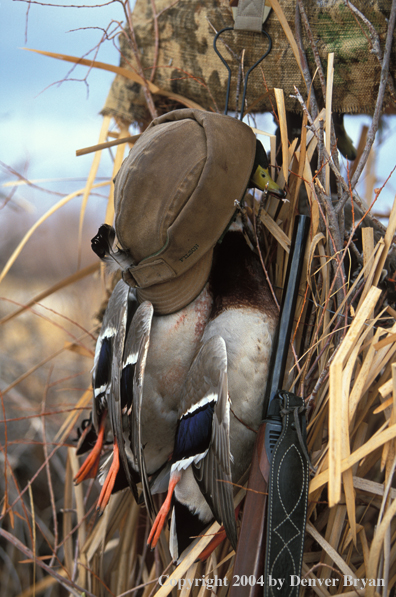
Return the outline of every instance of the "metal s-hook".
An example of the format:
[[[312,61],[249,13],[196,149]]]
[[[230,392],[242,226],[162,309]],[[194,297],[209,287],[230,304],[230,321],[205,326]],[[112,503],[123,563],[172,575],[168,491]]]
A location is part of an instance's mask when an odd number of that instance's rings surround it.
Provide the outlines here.
[[[224,64],[228,71],[228,76],[226,96],[225,107],[224,114],[227,114],[228,110],[229,97],[230,93],[231,77],[231,68],[217,48],[217,40],[222,33],[226,31],[232,31],[235,29],[232,27],[226,27],[216,33],[213,43],[214,50]],[[272,40],[269,34],[263,29],[262,32],[267,38],[269,43],[268,48],[264,55],[251,66],[248,70],[245,76],[244,82],[244,86],[241,110],[240,115],[240,120],[244,119],[243,118],[245,101],[247,89],[248,79],[250,74],[262,61],[269,53],[272,47]]]

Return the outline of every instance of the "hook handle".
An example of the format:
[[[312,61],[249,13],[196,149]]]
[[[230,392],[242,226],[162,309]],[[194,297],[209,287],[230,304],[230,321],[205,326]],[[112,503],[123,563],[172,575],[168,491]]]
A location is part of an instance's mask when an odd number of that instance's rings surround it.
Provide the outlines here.
[[[242,102],[240,118],[242,122],[244,111],[248,80],[250,74],[262,61],[270,52],[272,48],[272,40],[269,34],[263,29],[262,32],[267,38],[269,43],[267,51],[264,54],[257,62],[250,67],[246,74],[244,84],[244,88]]]
[[[225,31],[234,30],[234,27],[226,27],[217,32],[214,38],[213,42],[213,46],[215,51],[227,69],[228,71],[228,76],[226,96],[225,107],[224,114],[227,115],[228,110],[229,96],[230,92],[231,74],[231,69],[227,62],[217,48],[217,40],[220,35]]]
[[[217,47],[217,41],[219,37],[223,32],[228,31],[232,31],[235,29],[232,27],[226,27],[217,32],[214,38],[213,42],[213,46],[216,53],[224,64],[228,71],[228,76],[225,106],[224,114],[226,115],[228,112],[229,97],[230,93],[231,77],[231,69],[229,65],[220,52]],[[262,33],[267,37],[268,41],[268,47],[266,52],[250,67],[245,76],[241,111],[240,114],[240,120],[243,120],[245,100],[246,96],[248,80],[250,73],[261,63],[264,58],[268,55],[272,48],[272,40],[269,34],[262,28]]]

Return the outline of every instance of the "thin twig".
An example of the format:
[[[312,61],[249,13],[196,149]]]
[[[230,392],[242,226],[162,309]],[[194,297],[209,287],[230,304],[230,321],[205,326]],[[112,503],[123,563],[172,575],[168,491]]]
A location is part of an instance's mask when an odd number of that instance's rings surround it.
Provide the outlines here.
[[[372,24],[363,13],[348,0],[344,0],[345,5],[350,9],[357,22],[361,28],[363,33],[371,44],[371,51],[376,57],[381,67],[383,59],[382,54],[380,42],[380,38],[375,28]],[[394,100],[396,99],[394,96],[395,92],[393,80],[391,74],[389,73],[387,82],[389,87],[390,92]],[[358,16],[369,29],[369,39],[357,19]]]
[[[336,147],[331,156],[327,151],[325,147],[322,149],[325,161],[329,164],[337,180],[340,184],[343,190],[350,195],[350,188],[342,176],[338,168],[334,162],[335,157],[336,153]],[[300,93],[296,86],[294,86],[295,91],[295,95],[289,96],[298,100],[301,105],[303,110],[307,115],[310,126],[306,127],[313,132],[315,136],[319,142],[319,133],[309,112],[303,98]],[[362,203],[355,191],[353,197],[359,205]],[[340,203],[339,201],[335,209],[337,214],[340,208]]]
[[[148,85],[148,82],[145,76],[143,68],[141,63],[139,50],[137,44],[135,33],[133,25],[131,9],[130,10],[129,2],[126,2],[123,6],[128,25],[129,33],[128,35],[124,29],[124,31],[128,38],[130,42],[132,51],[134,55],[136,61],[138,73],[142,78],[144,82],[143,86],[142,86],[147,106],[150,113],[152,120],[158,116],[155,106],[153,98]]]
[[[245,85],[245,49],[243,49],[241,55],[240,67],[241,77]],[[245,98],[245,105],[241,105],[240,112],[240,114],[244,114],[247,110],[248,105],[246,95]]]
[[[8,482],[8,476],[7,472],[8,462],[8,429],[4,401],[4,397],[2,392],[0,392],[1,403],[4,420],[5,423],[4,428],[4,483],[5,487],[4,492],[4,500],[2,510],[2,514],[6,511],[9,505]],[[14,527],[14,514],[12,508],[9,512],[10,519],[12,528]]]
[[[324,103],[326,102],[326,85],[324,73],[315,41],[302,0],[297,0],[299,8],[300,14],[302,18],[306,31],[311,47],[314,56],[316,67],[317,67],[321,84]]]
[[[372,48],[371,52],[375,54],[379,61],[382,67],[382,55],[379,36],[376,30],[372,24],[360,10],[356,7],[348,0],[344,0],[344,4],[356,15],[362,20],[369,30],[371,40]]]
[[[315,92],[312,83],[312,79],[309,71],[308,64],[305,51],[302,44],[301,29],[301,23],[299,3],[297,1],[295,12],[295,28],[296,40],[299,51],[301,64],[304,76],[307,92],[307,94],[311,93],[311,108],[315,120],[319,112]]]
[[[25,44],[27,44],[28,36],[28,29],[29,15],[31,4],[31,2],[29,2],[27,7],[25,19]]]
[[[223,38],[219,37],[218,40],[219,41],[223,44],[226,49],[235,61],[239,63],[240,62],[240,58],[236,52],[225,42]],[[215,36],[218,32],[217,30],[208,18],[207,19],[208,23],[214,32]]]
[[[258,238],[256,227],[255,228],[255,235],[256,245],[258,253],[262,268],[264,273],[275,304],[278,310],[279,313],[280,311],[280,306],[275,293],[266,268],[263,260],[261,251]]]
[[[328,375],[330,366],[337,352],[337,346],[331,356],[326,363],[325,367],[323,368],[311,393],[306,402],[307,406],[312,403],[315,399],[317,394]]]
[[[157,582],[150,593],[149,597],[152,597],[154,594],[157,587],[159,583],[159,578],[153,580]],[[173,564],[173,562],[170,562],[163,572],[162,575],[165,575],[171,567]],[[132,591],[127,591],[127,592],[120,595],[117,597],[123,597],[131,592]],[[158,548],[156,548],[155,553],[158,553]],[[138,588],[140,587],[135,587]]]
[[[53,518],[54,532],[54,537],[53,554],[49,564],[51,568],[54,564],[58,548],[58,524],[55,500],[51,476],[50,465],[48,457],[48,449],[46,441],[46,419],[43,415],[41,418],[42,426],[43,446],[44,458],[46,463],[46,469],[47,481]],[[53,369],[53,365],[49,371],[42,403],[42,413],[45,413],[46,403],[46,399],[49,387],[49,383]]]
[[[327,220],[322,212],[322,216],[325,222],[330,240],[329,246],[333,259],[336,263],[333,262],[334,276],[333,284],[335,285],[336,299],[338,306],[343,302],[339,292],[343,292],[343,299],[346,295],[346,286],[344,266],[344,261],[345,253],[343,250],[343,238],[341,240],[337,217],[330,197],[328,197],[318,179],[316,179],[316,189],[323,205],[326,211]],[[321,210],[321,203],[318,201],[319,210]],[[343,252],[343,256],[340,260],[339,254]],[[339,317],[343,316],[340,312]]]
[[[316,190],[319,196],[326,211],[328,229],[330,237],[333,250],[333,256],[341,252],[343,248],[343,240],[340,236],[339,232],[338,223],[331,199],[326,193],[318,177],[315,181],[316,186]]]
[[[245,50],[242,50],[242,57],[239,61],[238,66],[238,71],[236,83],[235,102],[235,109],[237,115],[239,111],[239,109],[240,89],[242,80],[242,62]]]
[[[135,578],[134,584],[139,585],[143,576],[143,572],[144,570],[146,557],[148,549],[148,544],[147,540],[150,532],[150,519],[147,515],[146,519],[145,532],[143,542],[143,550],[141,556],[141,561],[136,579]]]
[[[396,0],[392,0],[392,5],[388,23],[388,26],[386,39],[384,56],[382,64],[379,88],[373,117],[368,133],[365,147],[359,162],[351,181],[351,188],[354,189],[366,164],[371,149],[373,145],[379,124],[389,72],[390,59],[396,16]]]
[[[109,0],[103,3],[93,5],[85,4],[84,5],[80,4],[57,4],[46,2],[41,2],[37,0],[14,0],[17,2],[25,2],[29,4],[34,4],[47,7],[66,8],[78,8],[78,9],[82,8],[86,9],[87,8],[98,8],[102,7],[107,6],[119,0]]]
[[[304,24],[306,31],[314,57],[316,66],[318,71],[322,90],[323,100],[324,104],[326,104],[326,84],[324,72],[316,44],[308,19],[303,3],[303,0],[297,0],[300,13],[303,18]],[[331,137],[331,145],[334,146],[336,145],[336,140],[333,119],[331,119],[331,129],[330,133]],[[338,160],[338,156],[337,152],[334,156],[334,161],[335,165],[338,170],[340,169]],[[339,180],[337,176],[337,186],[339,182]],[[312,93],[314,90],[312,85],[312,87]]]
[[[324,345],[317,355],[317,356],[307,372],[304,379],[305,382],[308,383],[314,372],[320,360],[323,356],[326,350],[329,346],[334,337],[334,333],[339,326],[341,322],[341,318],[339,318],[335,325],[334,329],[333,329],[331,334],[329,334]]]
[[[351,251],[354,255],[360,266],[361,265],[363,264],[363,258],[361,254],[352,240],[350,243],[350,247]]]
[[[324,143],[324,122],[322,118],[320,118],[318,124],[319,124],[318,139],[318,143],[317,147],[318,155],[317,166],[318,170],[317,175],[323,187],[325,183],[325,177],[323,153]]]
[[[160,11],[157,15],[158,18],[165,12],[170,9],[174,7],[180,0],[175,0],[173,3],[168,6],[167,6]]]
[[[159,32],[158,19],[158,15],[156,11],[155,0],[151,0],[152,11],[153,13],[153,18],[155,37],[155,41],[154,58],[152,70],[150,77],[151,83],[154,79],[155,73],[157,67],[159,51]]]
[[[41,567],[45,572],[57,580],[59,584],[63,586],[76,597],[81,597],[82,593],[89,597],[96,597],[95,595],[86,589],[80,587],[75,583],[57,573],[53,568],[51,568],[40,559],[36,558],[36,565]],[[0,535],[14,546],[28,558],[33,559],[35,554],[28,548],[20,541],[10,533],[0,527]]]

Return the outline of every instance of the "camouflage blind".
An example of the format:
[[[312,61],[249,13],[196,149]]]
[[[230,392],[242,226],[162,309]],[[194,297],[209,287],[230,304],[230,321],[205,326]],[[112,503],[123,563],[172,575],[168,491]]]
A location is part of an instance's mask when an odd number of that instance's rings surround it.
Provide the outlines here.
[[[232,11],[225,1],[181,0],[155,0],[159,31],[159,50],[153,83],[162,89],[179,94],[197,103],[204,109],[223,112],[228,73],[213,49],[213,39],[216,31],[233,25]],[[304,5],[325,73],[328,53],[335,52],[333,107],[334,112],[373,114],[380,77],[381,67],[378,59],[371,50],[370,32],[365,23],[351,11],[346,0],[304,0]],[[299,103],[289,96],[295,93],[295,85],[306,98],[306,87],[292,50],[276,14],[272,10],[264,26],[272,39],[272,51],[250,77],[247,98],[248,109],[259,112],[271,110],[274,102],[272,90],[275,86],[284,90],[287,111],[300,111]],[[224,32],[221,37],[230,50],[220,41],[218,45],[233,71],[229,109],[235,111],[239,88],[239,104],[242,96],[241,74],[267,50],[268,43],[263,34],[241,31]],[[113,82],[102,113],[131,122],[146,122],[150,120],[141,86],[117,74]],[[133,14],[133,24],[141,61],[146,77],[150,78],[155,59],[155,36],[151,0],[137,0]],[[354,4],[372,24],[378,34],[383,53],[391,0],[355,0]],[[120,35],[121,65],[128,68],[137,66],[127,34]],[[295,29],[296,0],[278,0],[294,35]],[[301,24],[302,42],[306,53],[311,77],[316,72],[314,56],[302,22]],[[159,114],[178,106],[156,94],[154,98]],[[393,79],[396,69],[396,46],[393,42],[390,73]],[[317,74],[314,84],[318,102],[323,104],[320,82]],[[395,106],[394,99],[387,90],[385,106]]]

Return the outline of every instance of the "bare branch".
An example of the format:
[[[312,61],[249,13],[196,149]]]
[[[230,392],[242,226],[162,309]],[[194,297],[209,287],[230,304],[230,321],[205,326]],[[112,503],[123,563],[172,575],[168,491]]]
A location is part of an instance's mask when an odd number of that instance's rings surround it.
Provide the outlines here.
[[[70,4],[65,5],[61,4],[56,4],[44,2],[41,2],[37,0],[13,0],[16,2],[24,2],[30,5],[33,4],[39,5],[47,7],[68,8],[97,8],[107,6],[113,3],[119,2],[119,0],[110,0],[101,4],[92,5],[86,4],[78,4],[74,5]]]
[[[159,32],[158,19],[158,15],[156,11],[155,0],[151,0],[152,11],[153,13],[153,18],[155,37],[155,43],[154,60],[151,74],[150,79],[151,83],[154,79],[155,73],[157,67],[159,50]]]
[[[131,48],[133,52],[137,65],[138,72],[144,81],[143,90],[147,105],[149,111],[152,119],[156,118],[158,116],[154,101],[152,95],[150,91],[149,86],[142,67],[139,50],[137,44],[133,25],[131,9],[130,10],[129,2],[126,2],[123,6],[128,25],[129,33],[125,32],[131,44]]]
[[[396,0],[392,0],[392,4],[391,11],[388,23],[388,27],[386,40],[384,57],[382,63],[380,82],[375,109],[371,125],[367,135],[366,145],[351,181],[351,188],[354,189],[366,164],[369,154],[374,142],[380,119],[389,72],[390,59],[396,16]]]
[[[299,9],[306,31],[311,47],[319,74],[324,102],[326,101],[326,85],[324,72],[322,66],[316,44],[313,35],[304,6],[303,0],[297,0]]]
[[[75,583],[71,581],[66,577],[62,576],[52,568],[47,565],[40,559],[36,558],[35,563],[51,576],[55,578],[59,583],[70,591],[75,597],[80,597],[82,593],[89,597],[94,597],[96,596],[86,589],[80,587]],[[27,557],[30,559],[34,559],[34,553],[28,548],[18,539],[4,529],[0,528],[0,535],[9,542]]]
[[[295,26],[296,40],[299,51],[301,64],[304,76],[307,92],[308,94],[311,93],[311,102],[313,118],[315,119],[319,112],[315,92],[312,83],[312,79],[309,71],[308,64],[305,51],[302,44],[301,31],[301,22],[299,4],[297,1],[296,5],[295,16]]]
[[[381,67],[382,67],[382,53],[379,36],[376,30],[372,24],[359,9],[358,9],[348,0],[344,0],[345,5],[350,9],[363,32],[366,37],[371,45],[371,52],[376,56]],[[389,88],[390,92],[394,101],[396,102],[395,91],[393,79],[389,72],[387,81]],[[357,16],[362,20],[369,30],[369,38],[365,33],[357,18]]]

